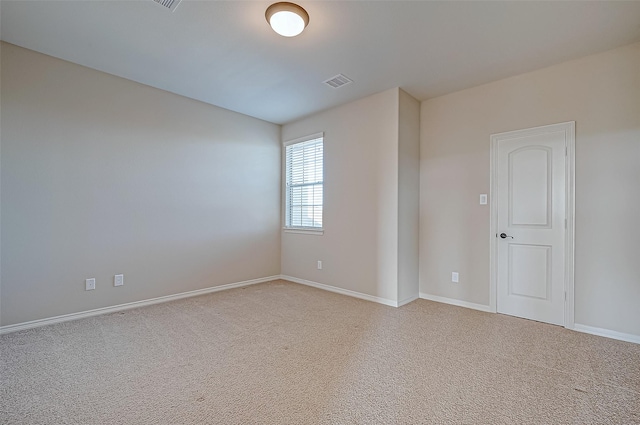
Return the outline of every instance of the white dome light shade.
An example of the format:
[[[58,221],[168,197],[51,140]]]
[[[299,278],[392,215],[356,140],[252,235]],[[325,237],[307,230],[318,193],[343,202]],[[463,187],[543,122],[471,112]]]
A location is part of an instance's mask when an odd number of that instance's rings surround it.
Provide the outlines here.
[[[298,15],[292,12],[286,11],[281,11],[271,15],[270,24],[274,31],[279,34],[286,37],[292,37],[298,35],[304,30],[305,26],[303,19]]]
[[[270,5],[265,14],[267,20],[274,31],[279,34],[286,37],[292,37],[300,34],[305,28],[309,21],[309,17],[306,11],[301,7],[295,4],[286,2],[281,2]]]

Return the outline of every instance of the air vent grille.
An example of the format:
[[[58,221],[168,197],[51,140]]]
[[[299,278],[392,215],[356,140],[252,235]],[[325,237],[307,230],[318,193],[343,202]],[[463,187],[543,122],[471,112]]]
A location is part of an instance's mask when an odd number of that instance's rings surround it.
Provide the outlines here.
[[[338,88],[345,85],[354,82],[343,74],[339,74],[323,82],[326,84],[332,87],[333,88]]]
[[[180,4],[181,0],[153,0],[153,1],[162,6],[172,11],[173,13],[179,4]]]

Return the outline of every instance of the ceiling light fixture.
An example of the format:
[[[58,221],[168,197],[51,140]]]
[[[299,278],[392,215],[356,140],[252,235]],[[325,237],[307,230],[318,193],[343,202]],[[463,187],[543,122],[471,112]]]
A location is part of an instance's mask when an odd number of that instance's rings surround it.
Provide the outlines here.
[[[265,15],[267,21],[275,32],[286,37],[293,37],[299,35],[309,23],[309,15],[304,9],[296,4],[288,2],[279,2],[273,4],[267,8]]]

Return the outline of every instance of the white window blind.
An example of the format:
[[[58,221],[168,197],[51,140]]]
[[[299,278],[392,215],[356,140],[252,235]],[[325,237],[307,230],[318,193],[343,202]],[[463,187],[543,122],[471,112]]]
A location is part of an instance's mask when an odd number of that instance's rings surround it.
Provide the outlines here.
[[[321,229],[323,225],[323,136],[297,142],[293,142],[285,146],[286,178],[286,199],[285,228],[306,228]]]

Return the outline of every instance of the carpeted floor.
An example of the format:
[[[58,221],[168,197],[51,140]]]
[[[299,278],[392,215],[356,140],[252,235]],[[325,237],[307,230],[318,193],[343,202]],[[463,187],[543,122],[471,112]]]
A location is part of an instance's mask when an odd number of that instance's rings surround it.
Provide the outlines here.
[[[0,336],[0,424],[483,424],[640,424],[640,345],[583,334],[541,323],[420,300],[396,309],[287,282],[278,281],[137,309]]]

